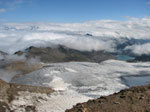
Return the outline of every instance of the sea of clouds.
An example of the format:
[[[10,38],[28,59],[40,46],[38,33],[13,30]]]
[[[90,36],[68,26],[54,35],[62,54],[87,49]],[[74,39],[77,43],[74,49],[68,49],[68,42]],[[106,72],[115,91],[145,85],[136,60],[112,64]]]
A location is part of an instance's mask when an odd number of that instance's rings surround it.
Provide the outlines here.
[[[140,18],[129,18],[125,21],[106,20],[92,21],[85,22],[79,23],[25,23],[0,23],[0,50],[9,53],[13,53],[19,50],[22,50],[31,46],[44,47],[48,46],[59,45],[59,44],[67,46],[67,47],[77,49],[82,51],[101,50],[107,51],[110,52],[117,52],[117,46],[118,42],[123,43],[125,38],[126,39],[131,39],[150,40],[150,18],[148,17],[147,17],[139,19]],[[131,45],[126,46],[124,50],[131,50],[132,53],[139,55],[146,54],[150,54],[150,50],[146,48],[150,47],[150,43],[146,42],[147,43],[135,43]],[[91,34],[92,35],[87,35],[87,34]]]

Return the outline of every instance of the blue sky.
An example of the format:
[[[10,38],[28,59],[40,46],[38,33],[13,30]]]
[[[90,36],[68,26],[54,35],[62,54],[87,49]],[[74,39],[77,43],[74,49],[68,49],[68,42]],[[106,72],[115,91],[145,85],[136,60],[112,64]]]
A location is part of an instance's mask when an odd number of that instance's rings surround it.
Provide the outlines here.
[[[124,20],[126,16],[140,18],[150,15],[150,0],[0,0],[0,21],[17,22],[35,22],[33,21],[40,22],[79,22],[93,20],[109,19],[116,20]]]

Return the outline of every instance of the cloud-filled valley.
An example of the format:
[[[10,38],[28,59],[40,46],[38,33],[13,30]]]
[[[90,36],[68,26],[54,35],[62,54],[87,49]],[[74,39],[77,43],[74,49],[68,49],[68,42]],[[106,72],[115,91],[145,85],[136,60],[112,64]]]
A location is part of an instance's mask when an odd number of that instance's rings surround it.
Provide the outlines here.
[[[132,53],[139,55],[146,54],[150,54],[150,52],[148,49],[144,50],[149,47],[150,37],[150,18],[147,17],[139,19],[137,18],[131,18],[126,21],[103,20],[97,21],[91,21],[80,23],[0,23],[0,50],[9,53],[13,53],[19,50],[23,50],[31,46],[43,47],[57,45],[64,45],[70,48],[71,48],[83,51],[99,50],[103,50],[109,52],[119,52],[120,48],[118,51],[118,46],[125,46],[120,50],[124,51],[127,50],[131,50]],[[141,40],[145,40],[145,44]],[[145,52],[140,52],[140,51],[144,51]]]

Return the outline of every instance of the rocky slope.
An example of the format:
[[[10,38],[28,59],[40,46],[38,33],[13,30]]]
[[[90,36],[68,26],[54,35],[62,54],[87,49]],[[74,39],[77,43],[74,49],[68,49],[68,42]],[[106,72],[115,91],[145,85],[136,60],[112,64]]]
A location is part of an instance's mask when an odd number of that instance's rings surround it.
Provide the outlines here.
[[[109,53],[102,51],[90,51],[92,52],[85,51],[81,51],[73,49],[71,49],[61,45],[54,47],[44,47],[46,48],[42,47],[43,48],[38,47],[34,47],[32,46],[24,51],[19,51],[14,54],[20,55],[24,55],[28,58],[38,58],[43,62],[49,63],[54,62],[66,62],[73,61],[90,62],[98,62],[98,63],[105,60],[110,59],[115,59],[115,55],[114,57],[111,53]]]
[[[66,112],[150,112],[150,85],[146,85],[148,86],[132,87],[133,88],[123,90],[118,93],[108,96],[104,96],[94,100],[89,100],[88,102],[84,103],[82,103],[78,104],[71,109],[70,110],[66,110]]]
[[[8,83],[4,82],[6,81],[0,80],[0,112],[13,112],[15,111],[10,108],[12,106],[10,106],[12,101],[14,100],[16,96],[19,96],[19,92],[23,92],[36,93],[40,93],[49,94],[53,92],[53,90],[49,88],[45,87],[42,87],[28,86],[16,84]],[[29,106],[24,107],[28,109],[27,110],[30,108],[34,108]]]
[[[35,62],[31,59],[25,59],[25,58],[21,60],[19,59],[14,59],[12,58],[14,55],[10,57],[13,59],[9,59],[5,58],[1,60],[0,61],[0,79],[1,79],[7,82],[10,82],[13,78],[22,76],[23,75],[24,75],[37,70],[42,68],[44,64],[40,62]],[[20,57],[16,57],[14,58],[18,58]]]

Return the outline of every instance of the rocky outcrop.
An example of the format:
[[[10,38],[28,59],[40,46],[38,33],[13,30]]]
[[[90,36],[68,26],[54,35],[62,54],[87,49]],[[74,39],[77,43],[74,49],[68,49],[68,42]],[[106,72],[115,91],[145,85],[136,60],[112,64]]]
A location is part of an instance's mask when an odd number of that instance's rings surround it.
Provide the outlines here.
[[[84,103],[82,103],[78,104],[71,109],[70,110],[66,110],[66,112],[150,112],[150,85],[146,85],[148,86],[132,87],[133,88],[123,90],[118,93],[113,94],[113,95],[101,97],[97,99],[93,100],[89,100],[88,102]]]
[[[14,112],[12,111],[11,110],[9,106],[6,102],[2,101],[0,101],[0,112]]]
[[[18,95],[18,92],[23,91],[27,91],[33,93],[43,93],[48,94],[53,92],[54,91],[50,88],[46,87],[30,86],[23,85],[11,83],[7,83],[4,81],[0,79],[0,100],[7,102],[11,102],[13,100],[14,96]]]
[[[38,58],[43,62],[49,63],[52,62],[68,62],[72,61],[89,62],[98,62],[98,63],[102,61],[104,61],[108,59],[115,59],[115,55],[114,57],[111,53],[109,53],[102,51],[90,51],[92,52],[85,51],[81,51],[73,49],[68,48],[64,46],[58,45],[60,46],[54,47],[47,47],[43,48],[33,47],[33,46],[29,48],[24,51],[19,51],[14,54],[20,55],[24,55],[28,58]]]
[[[39,93],[50,94],[54,91],[50,88],[46,87],[43,87],[29,86],[23,85],[8,83],[4,82],[6,81],[0,80],[0,112],[15,112],[11,110],[10,106],[11,102],[15,99],[16,96],[19,96],[19,92],[24,92],[35,93]],[[27,111],[32,109],[33,111],[34,109],[34,107],[28,106],[24,109],[26,110],[27,110]],[[32,110],[31,112],[33,112]]]

